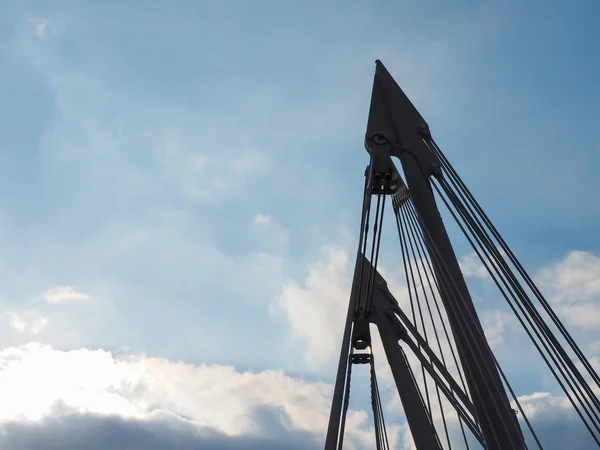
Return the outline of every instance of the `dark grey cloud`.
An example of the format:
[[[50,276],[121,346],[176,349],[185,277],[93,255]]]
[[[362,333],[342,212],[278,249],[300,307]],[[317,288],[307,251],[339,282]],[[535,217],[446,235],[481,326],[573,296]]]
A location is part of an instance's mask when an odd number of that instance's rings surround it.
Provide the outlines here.
[[[57,404],[52,407],[53,415],[41,421],[13,421],[0,425],[0,450],[164,450],[168,449],[187,450],[311,450],[322,449],[322,436],[291,429],[288,416],[282,409],[264,406],[255,409],[251,415],[250,434],[236,437],[226,435],[208,427],[198,428],[179,416],[166,412],[159,413],[146,420],[130,419],[115,415],[111,416],[75,413],[63,405]],[[564,408],[559,407],[541,411],[531,420],[545,450],[587,450],[595,447],[594,442],[584,428],[576,414]],[[457,426],[451,426],[450,431],[453,448],[464,449],[462,436]],[[527,437],[529,448],[538,448],[526,431],[525,425],[520,423]],[[480,448],[474,439],[469,439],[471,448]]]
[[[532,426],[538,437],[543,448],[549,450],[586,450],[597,448],[597,445],[589,433],[586,429],[584,424],[573,409],[558,406],[554,408],[548,409],[537,414],[532,419]],[[538,448],[531,437],[528,441],[529,448]],[[526,430],[525,425],[521,423],[524,433],[529,434]]]
[[[544,450],[590,450],[598,447],[575,412],[562,406],[557,406],[553,408],[549,408],[538,411],[534,416],[530,417],[531,424]],[[449,429],[453,450],[465,450],[464,440],[458,425],[454,423]],[[539,448],[523,420],[519,421],[529,449],[535,449]],[[481,447],[465,426],[468,443],[471,449],[480,449]],[[442,442],[445,442],[445,436],[441,433]]]
[[[252,415],[257,435],[236,437],[228,436],[209,428],[200,429],[176,416],[165,415],[148,420],[126,419],[119,416],[102,416],[94,414],[80,414],[72,413],[51,417],[39,422],[13,421],[0,426],[0,448],[4,450],[161,450],[169,449],[186,450],[310,450],[322,447],[312,434],[287,429],[284,425],[286,418],[284,412],[264,407],[258,410]]]

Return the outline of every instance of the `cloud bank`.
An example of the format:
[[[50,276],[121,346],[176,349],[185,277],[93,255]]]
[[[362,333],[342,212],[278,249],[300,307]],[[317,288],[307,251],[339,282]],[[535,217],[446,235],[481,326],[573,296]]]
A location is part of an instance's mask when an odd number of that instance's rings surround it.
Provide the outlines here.
[[[137,448],[230,448],[234,449],[275,448],[317,448],[323,437],[328,420],[331,386],[321,382],[311,382],[287,376],[282,371],[241,372],[230,366],[198,365],[141,356],[117,357],[107,351],[86,349],[64,352],[39,344],[8,348],[0,351],[0,423],[2,448],[11,449],[56,448],[78,448],[86,440],[98,442],[98,448],[129,448],[129,442],[139,441]],[[364,411],[351,410],[348,414],[348,448],[361,448],[371,435]],[[144,442],[154,442],[154,447],[144,447]]]

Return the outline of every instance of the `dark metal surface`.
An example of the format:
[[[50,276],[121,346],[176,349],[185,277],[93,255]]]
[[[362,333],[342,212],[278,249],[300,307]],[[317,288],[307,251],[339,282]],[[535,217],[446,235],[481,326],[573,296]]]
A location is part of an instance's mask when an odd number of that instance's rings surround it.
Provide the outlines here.
[[[383,65],[378,60],[376,70],[365,144],[370,154],[375,156],[381,168],[393,165],[391,156],[399,157],[406,182],[419,219],[433,263],[436,276],[442,287],[441,294],[473,401],[478,421],[488,450],[525,449],[523,438],[517,419],[510,405],[474,307],[456,257],[436,205],[429,178],[431,176],[441,177],[440,162],[424,141],[430,138],[429,127]]]
[[[454,437],[446,419],[442,399],[446,399],[457,416],[463,444],[469,449],[468,431],[487,450],[521,450],[526,448],[520,423],[508,399],[508,391],[532,440],[540,450],[543,446],[507,377],[489,347],[436,202],[444,205],[464,235],[572,406],[593,443],[600,448],[600,399],[595,388],[600,388],[600,377],[484,212],[430,134],[429,127],[381,62],[377,60],[365,144],[371,160],[366,170],[360,233],[352,290],[345,327],[326,441],[325,450],[342,450],[353,364],[369,364],[376,450],[390,450],[375,369],[370,325],[374,324],[379,332],[416,448],[442,450],[440,436],[444,437],[444,446],[451,450]],[[377,269],[386,201],[390,197],[399,237],[407,294],[404,311],[390,292]],[[418,359],[412,368],[404,352],[407,347]],[[395,165],[392,156],[400,160],[401,172]],[[547,320],[557,326],[558,335],[548,325]]]
[[[343,430],[340,429],[343,411],[344,395],[346,380],[346,376],[350,362],[350,342],[354,319],[354,314],[355,306],[358,301],[358,295],[360,284],[360,279],[359,275],[361,268],[357,258],[348,310],[342,342],[334,392],[324,450],[336,450],[340,439],[343,439]]]

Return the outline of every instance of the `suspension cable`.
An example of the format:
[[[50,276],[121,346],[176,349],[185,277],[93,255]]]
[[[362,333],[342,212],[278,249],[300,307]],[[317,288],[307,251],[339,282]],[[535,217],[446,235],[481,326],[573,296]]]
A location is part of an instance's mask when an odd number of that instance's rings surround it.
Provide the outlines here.
[[[458,301],[454,302],[457,307],[451,310],[460,318],[459,322],[460,326],[467,323],[476,323],[475,312],[465,306],[462,301],[462,295],[455,279],[451,276],[445,260],[442,256],[427,226],[417,215],[418,222],[423,230],[426,237],[426,242],[431,249],[432,257],[438,264],[442,270],[440,270],[441,279],[439,280],[441,286],[448,294],[453,296]],[[466,326],[466,332],[476,338],[472,341],[467,339],[467,344],[470,352],[480,352],[484,350],[478,348],[480,344],[487,348],[487,352],[491,353],[482,331],[478,326],[472,327]],[[476,369],[484,375],[491,375],[492,368],[476,359],[475,362]],[[489,383],[486,376],[484,376],[483,380],[488,390],[495,390],[500,394],[502,387],[493,383]],[[507,436],[513,436],[508,431],[508,426],[503,415],[499,416],[503,427],[507,430]],[[474,386],[477,391],[476,394],[481,395],[476,385]],[[495,404],[496,409],[500,411],[500,405]],[[486,416],[488,411],[484,409]],[[495,396],[494,398],[493,402],[496,403]]]
[[[553,310],[543,295],[502,237],[493,224],[445,156],[437,144],[432,139],[427,144],[432,151],[437,155],[450,179],[459,188],[459,192],[463,192],[466,197],[485,223],[500,246],[507,255],[519,273],[523,278],[553,322],[559,330],[599,388],[600,388],[600,377],[564,325]]]
[[[586,427],[599,446],[600,442],[593,432],[587,421],[583,416],[574,400],[554,369],[552,365],[539,346],[521,317],[518,313],[502,287],[487,264],[485,259],[477,249],[477,247],[470,237],[466,230],[434,182],[434,187],[444,202],[463,233],[479,257],[519,321],[546,364],[563,390]],[[568,372],[568,367],[558,361],[551,350],[551,347],[536,328],[527,314],[515,296],[511,295],[515,299],[516,305],[531,328],[552,361],[581,405],[584,411],[596,429],[600,431],[598,425],[598,417],[594,412],[589,402],[581,390],[581,385],[574,379],[572,374]],[[481,237],[472,230],[473,226],[470,222],[463,218],[487,257],[486,247],[481,242]],[[503,278],[501,279],[511,294],[512,294]],[[464,217],[464,211],[459,209],[459,214]],[[495,271],[501,276],[498,272],[498,268],[494,267]]]
[[[448,196],[461,217],[486,254],[490,259],[490,253],[502,273],[500,277],[504,276],[517,296],[512,295],[515,301],[520,301],[535,324],[530,324],[534,330],[536,324],[539,330],[536,334],[540,340],[544,341],[544,347],[549,354],[553,353],[562,364],[563,368],[567,375],[562,374],[569,377],[572,383],[577,385],[578,394],[582,397],[587,405],[591,410],[592,421],[600,424],[600,417],[594,411],[589,402],[593,403],[597,410],[600,411],[600,402],[590,387],[585,381],[579,371],[542,318],[529,298],[489,238],[476,219],[472,217],[462,204],[450,187],[441,179],[440,184]],[[583,395],[582,389],[588,396]],[[599,431],[598,426],[594,426]],[[554,362],[558,364],[554,358]]]
[[[439,339],[435,327],[425,284],[423,280],[423,275],[421,270],[420,270],[415,250],[416,244],[414,241],[414,235],[410,233],[408,223],[403,211],[401,213],[401,219],[403,226],[403,230],[406,230],[408,241],[413,259],[417,268],[416,271],[418,275],[419,281],[430,318],[436,339],[439,347]],[[452,449],[445,416],[439,390],[438,384],[434,383],[444,429],[449,449]],[[423,335],[425,342],[429,345],[428,333],[424,318],[424,316],[419,298],[417,296],[417,303],[421,326],[423,330]],[[427,384],[426,387],[426,395],[427,393]],[[431,419],[433,423],[433,415]],[[413,285],[414,283],[414,276],[413,278]],[[419,326],[416,322],[415,325]],[[411,272],[411,277],[413,276]]]

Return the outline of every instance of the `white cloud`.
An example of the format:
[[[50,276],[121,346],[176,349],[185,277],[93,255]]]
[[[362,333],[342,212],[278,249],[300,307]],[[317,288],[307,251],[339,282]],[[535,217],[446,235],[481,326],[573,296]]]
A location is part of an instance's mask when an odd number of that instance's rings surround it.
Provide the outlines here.
[[[283,315],[287,321],[291,338],[304,345],[304,357],[307,365],[313,370],[319,372],[334,367],[338,357],[351,288],[353,268],[347,252],[343,248],[329,247],[324,250],[324,258],[309,265],[308,275],[302,283],[292,282],[285,284],[280,295],[273,304],[271,310],[274,315]],[[412,439],[404,424],[403,411],[387,358],[376,327],[372,326],[372,348],[375,359],[379,387],[386,413],[386,422],[392,448],[413,449]],[[378,266],[378,270],[388,283],[388,287],[398,301],[401,307],[408,311],[410,307],[406,286],[398,280],[397,274]],[[360,375],[360,368],[354,371],[352,388],[357,390],[368,389]],[[412,365],[416,368],[417,359],[407,347],[401,343]],[[374,444],[371,436],[369,445]]]
[[[264,213],[259,213],[255,215],[253,222],[256,232],[256,243],[260,245],[265,251],[269,251],[280,254],[285,253],[286,249],[290,247],[291,243],[291,238],[290,231],[272,215]]]
[[[270,215],[266,214],[257,214],[254,219],[254,224],[258,225],[267,226],[272,222],[272,218]]]
[[[27,21],[33,25],[36,36],[41,39],[45,38],[47,34],[48,30],[48,26],[51,20],[47,18],[27,18]]]
[[[20,333],[27,333],[35,335],[39,334],[48,322],[48,318],[40,315],[32,311],[19,311],[17,312],[8,312],[7,314],[10,327],[14,330]]]
[[[548,392],[534,392],[534,393],[521,396],[518,397],[519,402],[528,418],[533,419],[543,413],[554,412],[571,408],[571,406],[568,400],[565,396],[554,396]],[[517,408],[515,403],[512,401],[513,408]]]
[[[324,258],[309,265],[308,275],[303,283],[289,282],[283,286],[282,291],[270,308],[273,315],[283,315],[288,322],[290,336],[292,340],[303,344],[305,361],[311,369],[320,372],[331,367],[337,360],[349,301],[352,279],[353,268],[346,251],[340,248],[330,247],[325,250]],[[391,396],[387,406],[391,412],[399,412],[401,408],[390,368],[376,327],[372,326],[372,348],[375,359],[380,387],[386,390]],[[400,307],[411,320],[411,307],[407,287],[397,273],[380,266],[378,270],[387,283],[389,289],[398,302]],[[440,354],[434,339],[434,325],[426,319],[425,324],[431,345],[435,353]],[[447,364],[450,372],[456,374],[457,370],[449,356],[449,344],[442,338],[442,351],[448,358]],[[412,367],[421,367],[417,359],[406,346],[401,343],[406,352]],[[435,311],[434,306],[430,304],[438,331],[441,330],[440,320]],[[423,314],[428,315],[423,296],[420,291]],[[418,329],[421,330],[420,321],[417,317]]]
[[[49,303],[60,303],[78,301],[86,301],[94,298],[89,294],[75,290],[73,286],[64,285],[62,286],[56,286],[48,289],[42,294],[42,298]]]
[[[190,198],[208,200],[234,194],[244,187],[248,180],[263,175],[270,170],[270,162],[265,152],[252,148],[239,150],[229,143],[224,147],[222,142],[207,142],[203,147],[207,149],[202,152],[197,151],[197,139],[207,139],[206,136],[197,136],[179,122],[172,125],[158,127],[157,139],[159,143],[155,150],[155,155],[163,173],[167,178],[178,184],[182,193]],[[221,126],[216,118],[212,118],[215,127]],[[199,123],[207,120],[202,117],[197,117]]]
[[[349,272],[348,255],[344,250],[337,248],[329,248],[325,259],[317,262],[309,267],[309,273],[303,286],[295,282],[289,282],[284,285],[281,293],[271,307],[271,312],[276,315],[281,314],[286,318],[292,338],[306,345],[306,362],[313,368],[318,368],[332,359],[337,352],[343,330],[348,305],[351,279]]]
[[[499,310],[495,310],[497,311],[483,312],[482,319],[485,336],[491,348],[495,349],[504,343],[504,336],[508,325],[514,323],[516,320],[513,315]]]
[[[542,269],[538,274],[537,278],[540,284],[548,290],[554,303],[574,303],[584,301],[592,301],[600,298],[600,257],[588,252],[580,251],[571,251],[564,259],[549,267]]]
[[[528,395],[519,396],[519,401],[539,438],[543,447],[549,449],[587,449],[595,447],[594,442],[567,398],[564,394],[557,395],[550,392],[538,391]],[[521,418],[521,426],[527,438],[530,434]],[[513,409],[517,409],[516,404],[511,402]],[[534,445],[531,439],[531,444],[530,448]]]
[[[292,339],[305,345],[306,362],[314,369],[323,368],[323,364],[337,357],[350,298],[354,260],[349,260],[348,252],[342,248],[330,246],[323,249],[324,257],[308,266],[308,275],[303,282],[291,281],[285,283],[280,294],[271,305],[271,313],[276,316],[283,315],[287,321]],[[409,308],[408,292],[405,285],[399,282],[395,273],[378,266],[378,270],[387,282],[388,287],[405,311]],[[385,358],[379,339],[375,337],[373,344],[380,358]]]
[[[229,435],[242,435],[254,433],[251,416],[258,407],[272,407],[283,411],[289,422],[286,427],[311,433],[320,438],[324,437],[329,411],[332,390],[330,385],[318,382],[308,382],[290,377],[279,371],[271,370],[258,373],[237,371],[231,366],[195,365],[141,356],[117,358],[107,351],[84,349],[66,352],[55,350],[48,346],[39,344],[29,344],[21,347],[6,348],[0,352],[0,421],[20,419],[39,420],[52,415],[57,402],[79,413],[115,414],[124,417],[142,418],[157,412],[169,412],[200,427],[210,427]],[[349,448],[356,448],[371,440],[372,435],[366,424],[366,412],[351,409],[348,413],[347,436]]]
[[[566,320],[567,324],[590,330],[596,329],[600,319],[600,257],[588,252],[580,251],[572,251],[562,260],[548,267],[544,268],[537,274],[536,279],[541,289],[548,297],[558,315]]]
[[[193,160],[193,165],[195,169],[199,170],[203,170],[206,166],[207,162],[207,158],[204,156],[196,156]]]
[[[312,369],[318,370],[328,363],[336,360],[338,353],[351,283],[351,266],[347,252],[338,248],[328,248],[325,258],[310,265],[308,275],[303,282],[290,282],[285,285],[280,296],[271,308],[274,313],[283,314],[288,322],[291,338],[305,345],[306,359]],[[566,417],[570,414],[570,407],[562,396],[555,396],[549,393],[536,393],[520,398],[530,419],[547,422],[552,420],[551,414],[552,408],[560,408],[560,414]],[[516,320],[510,312],[498,310],[482,312],[481,318],[489,343],[495,350],[503,349],[506,344],[507,335],[516,324]],[[374,332],[374,351],[378,365],[378,375],[387,413],[401,418],[402,406],[397,395],[380,341]],[[410,306],[405,285],[394,281],[397,277],[383,268],[379,268],[404,311],[410,316]],[[417,377],[417,382],[422,387],[423,383],[417,358],[408,350],[407,355]],[[448,343],[443,343],[444,351],[450,371],[458,381],[456,368],[449,358]],[[470,274],[483,278],[483,266],[479,268],[472,264]],[[404,433],[404,448],[414,448],[409,433]],[[439,405],[434,400],[433,407],[434,416],[438,422],[441,417]],[[458,427],[455,417],[452,413],[450,421],[453,427]],[[444,408],[447,413],[451,410],[449,403],[444,400]],[[577,279],[585,279],[593,281],[593,277],[577,275]],[[427,324],[430,340],[432,340],[432,324]],[[588,294],[595,291],[587,287],[582,290]],[[432,345],[435,352],[439,353],[436,346]],[[472,257],[466,260],[473,263]]]
[[[476,253],[473,252],[459,259],[459,264],[462,272],[465,277],[488,278],[489,274],[487,270],[480,260]]]
[[[182,189],[185,194],[193,198],[202,198],[207,199],[235,193],[249,179],[265,173],[269,167],[268,158],[258,151],[243,151],[230,156],[218,159],[203,155],[190,156],[194,161],[192,172],[181,166],[175,170],[179,172],[179,179],[182,184]],[[220,166],[227,167],[226,172],[221,172]],[[172,174],[177,176],[176,172]]]
[[[232,171],[232,175],[237,176],[247,176],[251,174],[267,171],[271,165],[265,153],[253,149],[240,152],[229,158],[227,162],[227,167]]]

